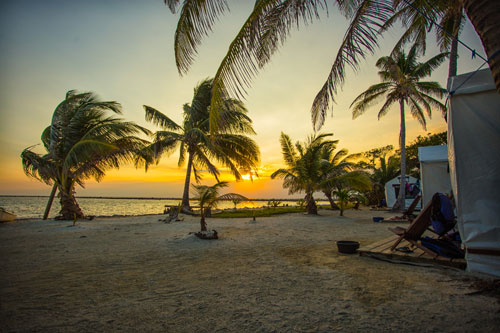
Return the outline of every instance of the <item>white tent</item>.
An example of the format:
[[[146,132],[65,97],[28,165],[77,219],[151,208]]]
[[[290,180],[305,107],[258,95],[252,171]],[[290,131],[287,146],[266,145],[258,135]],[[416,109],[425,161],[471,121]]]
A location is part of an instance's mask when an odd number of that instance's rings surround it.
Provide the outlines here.
[[[451,185],[448,161],[448,149],[447,145],[443,145],[439,146],[434,146],[418,147],[418,155],[420,163],[420,167],[422,199],[423,207],[431,200],[434,193],[438,192],[447,194],[451,193]]]
[[[463,241],[466,247],[466,257],[469,271],[483,272],[500,277],[500,96],[497,92],[489,68],[475,73],[470,73],[450,78],[447,89],[452,92],[448,117],[448,138],[451,181],[457,205],[457,217],[459,230]]]
[[[399,192],[400,182],[401,176],[397,176],[389,181],[385,184],[385,194],[387,205],[387,207],[393,207],[396,201]],[[418,182],[416,178],[406,175],[406,181],[410,186],[415,186]],[[408,194],[406,196],[405,207],[408,208],[414,200],[415,196],[412,196]],[[421,202],[419,202],[415,209],[421,209]]]

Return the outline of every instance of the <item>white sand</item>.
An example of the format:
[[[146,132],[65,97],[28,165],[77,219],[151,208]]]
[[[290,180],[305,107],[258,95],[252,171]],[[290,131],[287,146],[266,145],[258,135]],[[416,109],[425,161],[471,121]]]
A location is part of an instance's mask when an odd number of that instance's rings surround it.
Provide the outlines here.
[[[355,255],[338,254],[335,244],[336,240],[357,240],[363,246],[390,236],[387,226],[395,224],[370,222],[372,216],[391,216],[387,213],[363,211],[347,211],[347,217],[338,217],[338,212],[319,211],[323,216],[309,216],[294,214],[258,219],[254,224],[249,219],[208,219],[208,228],[218,230],[220,239],[216,241],[199,240],[188,233],[199,230],[199,218],[186,216],[184,221],[167,224],[157,221],[161,216],[110,218],[78,222],[77,227],[70,227],[71,222],[33,220],[0,225],[1,272],[0,279],[0,331],[103,331],[236,332],[307,331],[321,332],[394,331],[417,332],[495,332],[500,326],[499,304],[496,298],[472,293],[470,275],[451,269],[428,268],[393,264]]]

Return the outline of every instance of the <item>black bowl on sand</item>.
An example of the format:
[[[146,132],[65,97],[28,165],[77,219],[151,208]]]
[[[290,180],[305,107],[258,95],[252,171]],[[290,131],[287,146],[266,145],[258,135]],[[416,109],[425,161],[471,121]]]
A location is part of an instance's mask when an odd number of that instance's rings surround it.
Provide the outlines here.
[[[342,253],[351,254],[356,253],[356,251],[359,247],[359,242],[355,241],[337,241],[337,243],[338,251]]]

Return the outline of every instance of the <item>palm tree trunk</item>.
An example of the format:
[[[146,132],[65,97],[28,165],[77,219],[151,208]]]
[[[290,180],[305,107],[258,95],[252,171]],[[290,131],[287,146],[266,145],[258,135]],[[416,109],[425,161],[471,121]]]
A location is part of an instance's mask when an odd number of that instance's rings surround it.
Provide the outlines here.
[[[306,209],[308,214],[317,215],[317,206],[314,199],[313,194],[312,192],[308,192],[305,197],[306,203]]]
[[[200,221],[201,227],[201,231],[207,231],[207,225],[205,219],[205,209],[203,208],[202,207],[200,211],[201,215],[201,219]]]
[[[450,51],[449,60],[449,71],[448,78],[450,78],[457,75],[458,61],[458,41],[456,38],[452,40]]]
[[[405,203],[406,181],[406,169],[405,146],[405,119],[404,100],[400,100],[400,115],[401,119],[400,132],[400,150],[401,154],[400,156],[401,164],[400,169],[401,167],[401,173],[400,188],[397,200],[395,204],[392,209],[392,211],[403,211],[405,208]]]
[[[76,200],[74,196],[74,186],[72,181],[68,181],[68,185],[59,187],[61,210],[58,217],[55,219],[64,220],[72,220],[82,218],[84,217],[84,215]]]
[[[54,183],[53,187],[51,191],[47,205],[43,216],[43,220],[47,220],[53,201],[55,194],[57,190],[57,183]]]
[[[184,213],[192,213],[192,211],[190,207],[189,198],[189,193],[190,179],[192,168],[193,160],[193,156],[191,152],[188,152],[188,160],[187,169],[184,188],[182,200],[181,205],[181,211]]]
[[[327,191],[323,191],[323,192],[327,198],[329,202],[332,209],[333,210],[338,210],[340,209],[338,205],[335,203],[331,194],[331,192]]]
[[[489,64],[496,86],[498,93],[500,93],[500,33],[500,6],[498,0],[462,0],[465,11],[480,38],[489,60]]]

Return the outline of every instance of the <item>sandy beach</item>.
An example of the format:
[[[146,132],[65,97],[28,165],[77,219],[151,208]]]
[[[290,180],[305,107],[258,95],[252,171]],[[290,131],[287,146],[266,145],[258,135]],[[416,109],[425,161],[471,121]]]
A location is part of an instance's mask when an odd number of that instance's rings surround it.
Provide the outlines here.
[[[338,253],[335,242],[339,240],[357,240],[364,246],[390,236],[387,227],[395,224],[371,222],[374,211],[346,211],[346,217],[339,217],[337,212],[321,210],[319,216],[291,214],[259,219],[254,223],[248,219],[208,219],[208,228],[217,230],[221,239],[215,241],[199,240],[188,232],[199,231],[199,218],[186,216],[184,221],[167,224],[158,221],[162,216],[99,218],[92,221],[80,221],[73,227],[72,222],[31,220],[0,224],[1,269],[0,282],[0,323],[2,332],[21,331],[80,331],[85,332],[108,331],[219,332],[356,332],[360,331],[443,332],[496,332],[500,324],[500,306],[497,298],[477,291],[473,286],[476,277],[456,269],[422,267],[390,263],[369,258]],[[392,216],[388,213],[376,212],[378,216]]]

